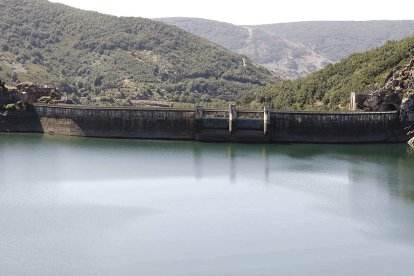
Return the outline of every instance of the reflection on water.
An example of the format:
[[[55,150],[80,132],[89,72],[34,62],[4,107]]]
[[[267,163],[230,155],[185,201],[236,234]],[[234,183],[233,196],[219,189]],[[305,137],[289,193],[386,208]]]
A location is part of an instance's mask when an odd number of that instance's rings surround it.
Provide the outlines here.
[[[87,139],[33,135],[0,135],[0,265],[4,275],[307,275],[410,275],[414,268],[411,260],[414,256],[414,154],[404,145],[304,145],[276,144],[272,145],[214,144],[190,142]]]

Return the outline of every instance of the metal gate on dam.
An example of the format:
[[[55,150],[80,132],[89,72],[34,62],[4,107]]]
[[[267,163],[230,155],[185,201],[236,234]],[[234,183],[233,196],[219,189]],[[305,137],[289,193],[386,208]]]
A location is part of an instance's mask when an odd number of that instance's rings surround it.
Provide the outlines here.
[[[340,143],[395,142],[405,142],[409,139],[404,133],[404,129],[397,111],[387,112],[289,112],[276,111],[265,108],[261,110],[237,110],[236,106],[231,105],[228,110],[218,109],[204,109],[200,106],[193,109],[147,108],[118,108],[60,105],[53,106],[49,105],[36,104],[29,110],[21,112],[14,112],[2,117],[0,125],[0,132],[34,132],[74,136],[116,138],[139,139],[165,139],[192,140],[212,142],[251,142],[256,143],[279,142]]]

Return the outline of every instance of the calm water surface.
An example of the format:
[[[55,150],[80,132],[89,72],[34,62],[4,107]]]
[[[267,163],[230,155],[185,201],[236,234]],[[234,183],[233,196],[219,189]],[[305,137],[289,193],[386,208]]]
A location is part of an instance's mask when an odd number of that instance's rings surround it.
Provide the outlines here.
[[[184,142],[108,140],[1,134],[0,139],[0,275],[202,275],[408,275],[414,275],[414,153],[405,145],[270,145],[208,144]]]

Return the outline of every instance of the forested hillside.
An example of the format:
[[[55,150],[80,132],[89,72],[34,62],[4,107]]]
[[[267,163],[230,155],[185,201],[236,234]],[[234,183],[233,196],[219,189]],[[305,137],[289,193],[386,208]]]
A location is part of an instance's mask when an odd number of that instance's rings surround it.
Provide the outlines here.
[[[388,40],[399,40],[414,35],[414,21],[361,21],[349,22],[345,21],[339,22],[304,22],[249,26],[238,26],[226,23],[196,18],[165,18],[157,20],[177,26],[195,34],[215,42],[235,52],[243,54],[249,57],[254,61],[264,66],[282,76],[288,78],[295,78],[307,75],[320,69],[330,63],[335,63],[352,54],[369,50],[380,46]]]
[[[271,85],[255,93],[243,96],[240,100],[240,104],[250,107],[269,106],[276,109],[286,110],[297,109],[317,109],[330,110],[347,109],[348,107],[351,92],[371,92],[379,88],[384,86],[385,82],[393,71],[405,66],[414,56],[414,36],[404,40],[398,41],[389,41],[383,46],[367,52],[352,55],[337,64],[329,65],[324,69],[317,72],[313,73],[307,77],[295,80],[287,80],[275,85]]]
[[[238,96],[257,87],[273,82],[278,79],[265,68],[256,65],[247,58],[230,52],[222,47],[173,26],[142,18],[120,18],[76,9],[42,0],[0,0],[0,78],[9,83],[28,81],[56,85],[64,91],[69,92],[71,99],[84,104],[120,104],[129,105],[140,100],[190,102],[232,101]]]

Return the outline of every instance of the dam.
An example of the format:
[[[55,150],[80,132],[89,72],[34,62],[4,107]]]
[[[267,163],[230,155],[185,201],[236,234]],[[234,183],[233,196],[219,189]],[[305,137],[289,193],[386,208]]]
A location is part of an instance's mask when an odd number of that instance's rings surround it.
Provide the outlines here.
[[[44,133],[59,135],[89,137],[139,139],[190,140],[212,142],[279,143],[388,143],[408,142],[409,138],[404,131],[404,127],[400,119],[398,111],[376,112],[320,112],[298,111],[292,112],[271,110],[267,108],[260,110],[238,110],[235,105],[231,105],[228,110],[222,109],[205,109],[198,107],[191,109],[156,108],[99,107],[68,105],[57,105],[35,104],[22,111],[8,111],[0,117],[0,132],[21,132]]]

